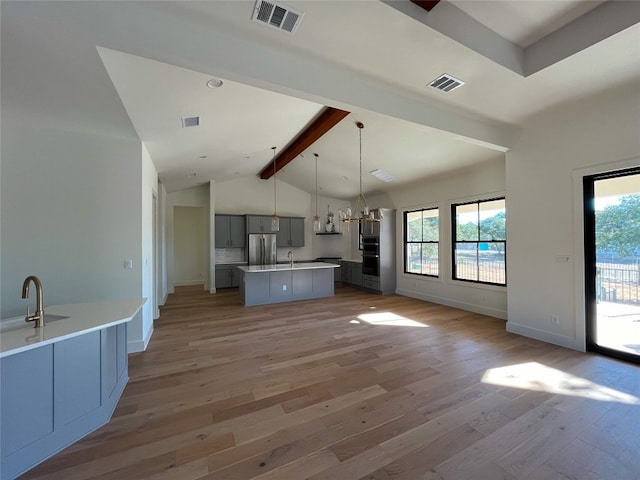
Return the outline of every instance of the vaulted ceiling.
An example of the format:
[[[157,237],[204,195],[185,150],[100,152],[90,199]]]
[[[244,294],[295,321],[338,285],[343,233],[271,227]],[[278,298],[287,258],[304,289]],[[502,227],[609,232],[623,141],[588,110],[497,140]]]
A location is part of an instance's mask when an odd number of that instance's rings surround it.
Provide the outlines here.
[[[252,20],[255,0],[206,2],[73,2],[59,6],[60,16],[28,32],[32,37],[51,33],[44,30],[68,23],[69,31],[81,31],[85,41],[93,42],[140,138],[145,142],[168,192],[207,182],[259,175],[271,163],[274,145],[280,153],[328,107],[351,112],[325,134],[304,149],[277,174],[279,179],[311,193],[314,188],[314,154],[319,153],[318,181],[324,196],[349,199],[358,194],[358,131],[354,122],[363,121],[363,187],[369,194],[500,158],[513,146],[515,136],[529,118],[539,113],[640,79],[640,2],[572,0],[542,1],[440,0],[430,12],[409,1],[284,1],[284,5],[304,13],[294,33],[287,33]],[[427,84],[445,72],[466,83],[447,94]],[[387,184],[367,173],[381,168],[394,178]],[[182,117],[199,116],[199,127],[182,128]],[[207,83],[212,77],[223,81],[219,88],[208,88]]]

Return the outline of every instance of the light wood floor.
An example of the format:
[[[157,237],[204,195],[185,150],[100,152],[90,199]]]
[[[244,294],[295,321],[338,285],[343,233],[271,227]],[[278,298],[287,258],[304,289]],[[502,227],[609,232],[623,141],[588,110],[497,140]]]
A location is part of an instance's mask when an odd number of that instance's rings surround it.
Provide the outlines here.
[[[640,370],[637,366],[550,345],[505,332],[504,321],[399,296],[378,296],[340,286],[334,298],[243,309],[237,301],[237,290],[208,295],[198,287],[183,287],[171,296],[163,309],[147,351],[130,356],[130,381],[110,423],[29,472],[24,478],[72,479],[253,479],[389,479],[470,480],[527,479],[631,480],[640,478]]]

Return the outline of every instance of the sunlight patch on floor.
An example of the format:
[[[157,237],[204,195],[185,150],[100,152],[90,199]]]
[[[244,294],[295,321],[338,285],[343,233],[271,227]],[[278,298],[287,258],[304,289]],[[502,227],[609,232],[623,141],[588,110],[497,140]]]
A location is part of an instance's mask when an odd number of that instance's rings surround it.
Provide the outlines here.
[[[423,323],[389,312],[380,312],[378,313],[374,313],[362,314],[357,317],[361,322],[352,320],[351,323],[359,323],[364,322],[371,325],[400,326],[398,327],[412,327],[425,328],[429,326]]]
[[[600,401],[615,402],[626,404],[640,405],[640,399],[632,395],[594,383],[589,380],[543,365],[537,362],[530,362],[498,368],[488,369],[483,376],[482,382],[495,385],[573,396],[577,396]]]

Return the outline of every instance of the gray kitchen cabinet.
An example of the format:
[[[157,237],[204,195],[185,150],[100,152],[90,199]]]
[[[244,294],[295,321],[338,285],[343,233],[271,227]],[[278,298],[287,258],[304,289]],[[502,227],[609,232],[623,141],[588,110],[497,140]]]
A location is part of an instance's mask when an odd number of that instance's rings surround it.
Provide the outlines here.
[[[244,248],[246,245],[246,219],[244,215],[215,215],[215,248]]]
[[[276,243],[277,247],[303,247],[305,243],[304,218],[298,217],[280,217],[280,227],[276,237]]]
[[[380,281],[379,277],[370,275],[364,275],[363,273],[362,278],[362,285],[363,287],[371,290],[378,291],[380,290]]]
[[[241,277],[240,273],[234,265],[216,265],[215,274],[215,285],[216,289],[221,288],[227,288],[238,287],[240,283]]]
[[[271,228],[272,216],[262,215],[248,215],[246,224],[247,226],[247,234],[258,233],[272,233]]]
[[[362,284],[364,281],[362,271],[362,263],[353,261],[343,260],[340,263],[340,268],[341,272],[340,276],[342,283],[357,286],[364,286],[368,288],[372,285],[370,277],[367,285]]]
[[[363,277],[362,274],[362,264],[357,262],[352,262],[351,283],[352,285],[361,286],[362,286]]]
[[[2,393],[1,414],[1,440],[2,462],[5,469],[13,470],[11,474],[18,474],[25,470],[29,460],[34,464],[39,459],[27,447],[54,433],[54,387],[53,360],[54,356],[53,345],[47,345],[10,356],[2,359],[0,365]],[[12,456],[20,456],[21,452],[25,452],[24,459],[17,460],[14,467],[7,467],[7,463],[11,464]]]
[[[340,266],[339,267],[334,269],[334,282],[342,282],[342,270],[343,270],[342,266],[342,262],[340,262]]]
[[[352,273],[352,262],[344,260],[340,262],[341,277],[341,281],[346,284],[350,284],[351,283]]]
[[[0,365],[0,385],[2,393],[0,408],[1,427],[0,435],[2,471],[0,475],[2,480],[16,477],[109,421],[128,380],[126,322],[56,342],[2,358]]]

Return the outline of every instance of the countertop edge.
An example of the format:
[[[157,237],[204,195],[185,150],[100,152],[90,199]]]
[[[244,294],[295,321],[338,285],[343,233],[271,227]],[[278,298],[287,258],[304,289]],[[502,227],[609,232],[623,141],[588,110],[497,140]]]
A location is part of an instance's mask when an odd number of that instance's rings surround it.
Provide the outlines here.
[[[57,320],[51,324],[55,328],[52,337],[13,347],[4,345],[0,345],[0,358],[6,357],[17,354],[36,348],[48,345],[81,335],[131,321],[136,314],[140,311],[147,298],[120,300],[103,302],[45,306],[45,312],[57,315],[69,316],[68,319]],[[85,328],[69,328],[71,321],[64,324],[65,320],[71,320],[75,317],[69,314],[70,310],[81,308],[104,308],[109,306],[127,308],[126,313],[115,314],[113,319],[89,325]],[[2,333],[3,343],[14,342],[19,343],[18,339],[14,338],[29,332],[40,332],[31,326]],[[59,333],[55,333],[55,330],[63,330]],[[136,307],[134,302],[138,302]]]
[[[278,264],[262,266],[255,265],[243,266],[236,266],[246,273],[262,273],[266,272],[312,270],[317,269],[338,268],[340,265],[321,262],[311,262],[307,263],[294,264],[293,268],[287,264]]]

